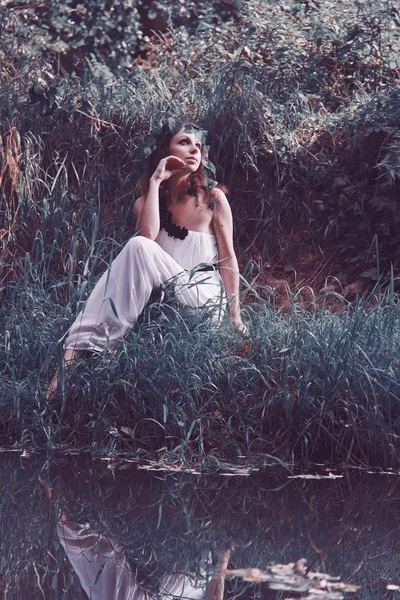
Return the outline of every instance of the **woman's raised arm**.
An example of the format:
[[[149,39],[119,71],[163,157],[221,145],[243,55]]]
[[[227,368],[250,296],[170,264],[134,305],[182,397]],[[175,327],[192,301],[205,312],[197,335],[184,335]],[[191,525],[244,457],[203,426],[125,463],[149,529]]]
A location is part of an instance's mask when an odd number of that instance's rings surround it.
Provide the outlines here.
[[[140,235],[148,238],[154,240],[158,235],[160,228],[159,199],[159,192],[160,182],[152,178],[151,177],[147,194],[137,199],[134,205],[134,210],[136,218],[136,226],[135,231]]]
[[[134,208],[136,219],[136,225],[135,232],[154,241],[157,236],[160,229],[159,193],[161,183],[180,171],[186,166],[184,161],[177,157],[173,156],[169,156],[162,159],[150,179],[147,195],[139,198],[135,203]]]

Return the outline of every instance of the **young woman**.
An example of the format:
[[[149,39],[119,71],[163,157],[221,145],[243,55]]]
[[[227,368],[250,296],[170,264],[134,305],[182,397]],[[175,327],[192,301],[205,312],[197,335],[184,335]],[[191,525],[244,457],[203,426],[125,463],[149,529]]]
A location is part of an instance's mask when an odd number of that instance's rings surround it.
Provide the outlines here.
[[[169,119],[160,132],[151,135],[144,149],[147,167],[139,185],[145,193],[135,201],[136,232],[97,283],[80,314],[69,330],[65,340],[64,358],[66,362],[82,356],[86,351],[101,352],[106,348],[114,350],[140,315],[154,290],[161,288],[179,301],[193,307],[210,309],[214,324],[219,324],[227,306],[234,327],[245,336],[247,331],[241,320],[239,304],[239,278],[238,265],[233,246],[232,214],[223,187],[209,180],[205,170],[210,166],[204,145],[206,132],[193,125],[184,125]],[[48,397],[56,390],[57,382],[56,376],[48,387]]]

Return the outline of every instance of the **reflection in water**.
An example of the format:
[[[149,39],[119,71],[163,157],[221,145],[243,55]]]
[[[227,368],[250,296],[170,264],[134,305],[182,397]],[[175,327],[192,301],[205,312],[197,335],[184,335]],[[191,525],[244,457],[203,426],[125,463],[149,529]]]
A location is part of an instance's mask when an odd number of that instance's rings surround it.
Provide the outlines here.
[[[268,589],[265,582],[272,572],[269,564],[294,562],[294,576],[305,565],[297,560],[306,557],[310,571],[321,571],[363,588],[352,597],[366,599],[396,598],[386,590],[387,583],[399,584],[400,560],[398,528],[400,491],[397,475],[373,477],[353,473],[341,479],[329,481],[287,479],[283,470],[242,478],[229,478],[157,473],[153,475],[136,471],[135,467],[121,463],[110,470],[102,464],[70,459],[57,464],[31,462],[22,465],[16,460],[3,460],[0,470],[1,500],[0,539],[0,598],[81,600],[88,597],[93,599],[202,598],[222,598],[223,580],[219,571],[228,566],[230,573],[264,574],[251,582],[235,577],[226,581],[225,598],[290,598],[294,592],[282,593]]]
[[[97,533],[87,524],[78,524],[62,519],[57,525],[57,532],[62,545],[81,584],[88,596],[94,600],[114,599],[119,600],[141,600],[146,598],[146,591],[139,586],[135,575],[121,547],[115,541]],[[183,573],[171,573],[160,578],[157,596],[164,599],[175,597],[197,599],[204,597],[204,588],[197,582],[193,581]]]
[[[199,569],[197,576],[179,571],[177,563],[171,572],[161,575],[158,580],[149,578],[146,587],[144,578],[140,581],[138,565],[130,562],[124,549],[111,536],[97,531],[88,522],[80,524],[73,521],[70,515],[70,510],[63,494],[62,502],[59,507],[58,520],[56,527],[59,540],[84,590],[91,600],[146,600],[150,595],[165,600],[176,598],[199,600],[207,595],[210,600],[221,600],[223,596],[225,580],[217,575],[222,566],[226,569],[230,551],[223,553],[218,565],[215,569]],[[48,497],[52,501],[53,489],[46,480],[42,480]],[[207,571],[214,570],[216,574],[208,578]],[[205,562],[206,566],[210,566],[208,558]],[[63,492],[67,492],[64,481]]]

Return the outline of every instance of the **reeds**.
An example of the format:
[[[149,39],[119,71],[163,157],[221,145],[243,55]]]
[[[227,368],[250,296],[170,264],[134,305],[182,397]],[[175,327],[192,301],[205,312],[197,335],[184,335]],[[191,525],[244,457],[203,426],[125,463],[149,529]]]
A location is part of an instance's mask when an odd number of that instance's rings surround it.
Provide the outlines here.
[[[210,129],[211,158],[217,163],[217,179],[230,187],[230,199],[237,224],[236,235],[239,244],[256,247],[265,261],[278,252],[285,232],[295,230],[307,240],[336,244],[353,271],[373,277],[374,258],[367,253],[374,236],[379,240],[383,273],[387,273],[398,252],[399,226],[396,207],[398,179],[394,165],[398,108],[396,86],[388,84],[386,97],[357,86],[337,110],[331,111],[305,91],[292,89],[285,100],[257,74],[261,66],[253,66],[240,55],[235,62],[222,61],[213,67],[200,61],[194,78],[190,69],[176,82],[177,72],[165,61],[152,70],[124,79],[113,79],[106,83],[102,78],[82,79],[64,75],[55,81],[53,95],[33,104],[27,102],[26,90],[35,78],[35,73],[18,73],[19,85],[10,97],[11,82],[2,83],[5,92],[0,97],[2,151],[0,145],[2,264],[8,278],[26,251],[30,252],[37,231],[58,263],[57,275],[72,238],[81,229],[89,240],[93,234],[93,212],[97,215],[99,237],[113,237],[123,244],[133,229],[133,203],[136,185],[143,168],[136,148],[150,128],[158,125],[167,114],[194,121]],[[178,59],[185,51],[176,40]]]
[[[79,361],[66,368],[61,365],[58,396],[46,404],[45,391],[52,375],[61,362],[61,344],[57,344],[73,320],[82,300],[83,285],[71,294],[73,275],[55,290],[60,298],[46,290],[29,266],[31,258],[27,255],[23,281],[7,285],[8,301],[1,311],[1,446],[28,444],[32,448],[76,448],[97,454],[169,452],[176,458],[198,461],[206,460],[210,453],[218,457],[268,453],[290,462],[320,461],[388,465],[397,464],[399,449],[399,298],[394,292],[362,299],[336,313],[329,311],[315,301],[313,310],[302,308],[293,296],[290,313],[274,310],[267,301],[259,299],[244,310],[250,330],[250,340],[244,340],[225,325],[218,329],[210,328],[207,315],[175,304],[161,304],[156,300],[150,305],[116,353]]]

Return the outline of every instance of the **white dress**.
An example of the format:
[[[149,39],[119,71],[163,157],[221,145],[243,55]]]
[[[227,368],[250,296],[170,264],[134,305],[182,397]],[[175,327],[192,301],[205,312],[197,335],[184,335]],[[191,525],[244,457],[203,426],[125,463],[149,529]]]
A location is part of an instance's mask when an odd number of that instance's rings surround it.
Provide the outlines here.
[[[221,278],[217,270],[198,270],[218,262],[217,244],[215,236],[211,234],[189,230],[186,238],[182,240],[171,237],[162,228],[154,242],[142,236],[133,236],[97,283],[77,318],[67,333],[64,348],[68,349],[102,351],[106,348],[114,350],[142,312],[154,291],[161,288],[168,295],[173,295],[176,300],[192,307],[208,307],[212,312],[212,323],[218,326],[226,309],[226,299]]]

